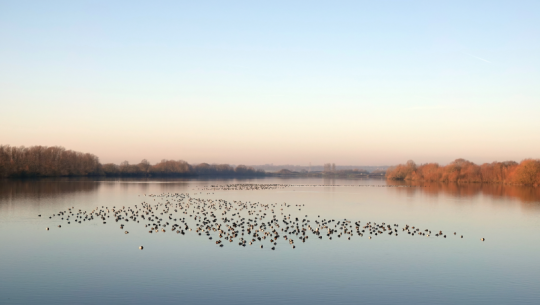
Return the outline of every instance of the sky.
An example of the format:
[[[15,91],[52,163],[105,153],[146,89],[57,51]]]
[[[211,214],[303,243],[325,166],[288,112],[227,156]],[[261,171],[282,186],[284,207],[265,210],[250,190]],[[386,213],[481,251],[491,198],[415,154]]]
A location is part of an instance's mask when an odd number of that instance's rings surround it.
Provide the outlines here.
[[[0,144],[16,146],[46,145],[93,153],[104,163],[128,161],[134,164],[145,158],[154,163],[164,159],[184,160],[190,163],[284,164],[391,165],[408,161],[448,163],[460,157],[479,163],[540,157],[540,1],[169,1],[0,1]]]

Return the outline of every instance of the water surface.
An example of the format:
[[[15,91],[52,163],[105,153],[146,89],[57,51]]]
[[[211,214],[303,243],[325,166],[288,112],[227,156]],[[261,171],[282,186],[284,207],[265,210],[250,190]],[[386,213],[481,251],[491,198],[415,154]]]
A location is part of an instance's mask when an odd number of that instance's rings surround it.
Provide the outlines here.
[[[389,184],[385,180],[293,179],[262,178],[250,180],[104,180],[78,179],[0,180],[0,304],[146,304],[150,303],[225,304],[464,304],[538,304],[540,275],[540,193],[538,188],[484,185],[426,184],[409,185]],[[284,243],[278,244],[275,251],[257,246],[242,247],[232,242],[221,249],[213,242],[192,232],[184,235],[170,233],[150,234],[143,224],[125,223],[130,234],[124,234],[115,221],[68,224],[56,217],[49,219],[49,215],[72,208],[91,211],[97,207],[133,207],[148,199],[144,194],[162,194],[166,193],[189,193],[192,198],[235,200],[275,204],[303,205],[301,211],[289,210],[292,216],[356,221],[408,225],[454,233],[445,238],[412,236],[405,234],[394,236],[381,235],[371,239],[365,237],[322,239],[312,238],[293,249]],[[206,190],[210,185],[236,184],[286,184],[290,186],[265,190]]]

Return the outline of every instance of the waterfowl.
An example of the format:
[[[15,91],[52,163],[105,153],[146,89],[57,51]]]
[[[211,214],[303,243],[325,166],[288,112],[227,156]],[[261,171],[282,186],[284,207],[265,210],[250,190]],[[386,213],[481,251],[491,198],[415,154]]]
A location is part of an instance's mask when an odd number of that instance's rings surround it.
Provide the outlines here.
[[[308,240],[310,233],[322,240],[324,228],[328,230],[327,235],[331,241],[334,236],[341,237],[347,234],[347,240],[351,240],[355,233],[362,237],[366,230],[374,236],[386,234],[398,236],[399,224],[394,224],[395,229],[384,223],[380,224],[369,222],[361,228],[359,221],[353,223],[348,220],[320,219],[322,215],[318,215],[313,225],[306,214],[304,219],[285,214],[284,209],[291,206],[285,203],[281,204],[281,218],[277,218],[279,204],[264,204],[238,201],[228,202],[222,199],[216,200],[190,197],[189,194],[165,193],[159,195],[149,195],[157,202],[159,197],[167,201],[153,204],[143,202],[142,207],[122,207],[117,210],[114,206],[112,211],[106,208],[106,212],[97,208],[89,213],[80,210],[76,212],[69,209],[68,216],[76,216],[78,222],[85,221],[91,221],[98,217],[104,220],[109,217],[108,213],[111,213],[116,222],[127,221],[131,220],[139,223],[138,217],[154,224],[148,223],[144,227],[151,227],[150,233],[164,231],[170,222],[163,223],[159,215],[163,215],[170,220],[178,221],[170,210],[191,216],[195,223],[194,231],[201,236],[204,232],[209,240],[213,240],[212,232],[218,232],[219,237],[230,241],[239,236],[250,236],[247,240],[240,238],[239,246],[252,245],[267,238],[277,247],[277,240],[280,236],[277,232],[282,232],[284,239],[295,249],[293,239],[287,237],[297,236],[304,243]],[[253,184],[235,184],[223,186],[224,190],[234,189],[243,190],[269,189],[269,186]],[[411,235],[431,236],[431,231],[425,228],[426,234],[413,226],[406,225],[401,229]],[[184,231],[178,229],[184,225],[186,231],[192,231],[185,218],[179,218],[180,224],[171,224],[172,230],[185,235]],[[241,216],[240,211],[247,211],[248,217]],[[170,197],[177,198],[179,202],[171,202]],[[64,216],[63,211],[52,216]],[[214,213],[218,215],[221,210],[221,221]],[[192,215],[188,213],[188,209],[193,209]],[[443,236],[442,230],[436,236]],[[123,223],[120,228],[125,228]],[[219,246],[223,245],[220,240]],[[295,205],[299,207],[304,205]]]

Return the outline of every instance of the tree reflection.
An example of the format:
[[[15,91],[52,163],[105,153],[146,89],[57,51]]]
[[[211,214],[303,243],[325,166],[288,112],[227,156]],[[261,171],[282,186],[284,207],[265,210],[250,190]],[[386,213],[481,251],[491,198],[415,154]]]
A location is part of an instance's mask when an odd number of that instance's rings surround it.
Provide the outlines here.
[[[4,179],[0,180],[0,201],[8,201],[15,198],[19,199],[21,198],[30,197],[34,198],[55,197],[62,195],[85,192],[84,193],[96,191],[99,187],[99,183],[89,179],[77,179],[57,178],[55,179]]]
[[[441,195],[445,195],[453,197],[460,197],[465,198],[483,196],[495,199],[516,199],[523,203],[534,203],[540,206],[540,188],[536,187],[522,186],[517,186],[498,184],[466,184],[429,182],[388,180],[387,184],[391,186],[414,186],[412,187],[396,187],[392,188],[401,193],[405,193],[411,196],[420,192],[428,196],[437,197]]]

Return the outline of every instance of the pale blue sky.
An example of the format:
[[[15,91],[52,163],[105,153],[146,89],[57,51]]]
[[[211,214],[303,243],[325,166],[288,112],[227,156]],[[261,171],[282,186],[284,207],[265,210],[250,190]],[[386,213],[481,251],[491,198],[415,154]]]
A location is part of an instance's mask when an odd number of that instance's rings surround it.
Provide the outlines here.
[[[412,159],[418,162],[447,162],[460,157],[479,163],[540,157],[540,1],[124,1],[0,1],[0,144],[21,145],[57,145],[98,155],[102,162],[178,159],[193,162],[320,164],[324,162],[373,165],[393,164]]]

